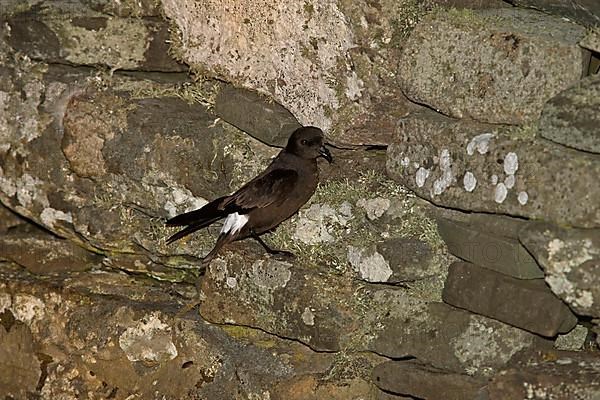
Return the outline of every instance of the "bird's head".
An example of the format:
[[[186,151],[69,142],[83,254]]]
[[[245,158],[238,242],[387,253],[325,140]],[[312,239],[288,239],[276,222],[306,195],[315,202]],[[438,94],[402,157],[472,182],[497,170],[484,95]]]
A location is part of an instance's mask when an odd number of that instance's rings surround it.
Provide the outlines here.
[[[330,164],[333,160],[331,154],[328,149],[324,146],[324,136],[322,130],[316,127],[310,126],[305,126],[295,130],[290,137],[286,146],[286,151],[306,159],[315,159],[321,157],[325,158]]]

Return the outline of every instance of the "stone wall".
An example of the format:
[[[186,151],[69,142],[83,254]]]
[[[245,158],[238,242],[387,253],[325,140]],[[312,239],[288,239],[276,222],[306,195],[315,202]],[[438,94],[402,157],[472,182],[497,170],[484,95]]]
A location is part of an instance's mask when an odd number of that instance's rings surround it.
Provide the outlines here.
[[[600,308],[600,177],[599,88],[600,33],[595,25],[600,9],[594,2],[575,1],[571,8],[544,1],[516,2],[519,8],[499,0],[347,2],[206,1],[10,0],[0,9],[0,258],[0,397],[19,399],[393,399],[596,399],[600,394],[599,330]],[[203,272],[199,261],[213,247],[217,229],[208,229],[167,247],[164,220],[234,190],[263,169],[300,124],[314,124],[325,128],[336,163],[320,165],[322,181],[310,202],[264,240],[295,253],[293,260],[270,257],[253,241],[235,242]]]

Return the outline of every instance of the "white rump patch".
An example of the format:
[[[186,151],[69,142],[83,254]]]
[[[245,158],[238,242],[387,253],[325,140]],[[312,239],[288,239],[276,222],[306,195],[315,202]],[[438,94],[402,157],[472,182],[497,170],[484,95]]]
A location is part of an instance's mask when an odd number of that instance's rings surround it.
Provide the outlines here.
[[[247,215],[241,215],[237,212],[228,215],[224,223],[220,232],[222,234],[228,234],[233,235],[240,231],[243,226],[247,223],[249,219]]]

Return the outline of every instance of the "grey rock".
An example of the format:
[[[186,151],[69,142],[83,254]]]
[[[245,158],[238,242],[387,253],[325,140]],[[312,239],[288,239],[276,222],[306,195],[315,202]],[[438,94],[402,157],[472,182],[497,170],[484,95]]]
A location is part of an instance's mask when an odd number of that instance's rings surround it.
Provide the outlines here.
[[[401,121],[394,141],[387,149],[387,171],[391,177],[412,190],[418,195],[438,205],[469,211],[479,211],[555,221],[568,226],[592,228],[600,226],[600,209],[596,200],[600,197],[600,185],[596,185],[596,177],[600,175],[600,158],[586,153],[572,150],[543,139],[534,138],[535,130],[520,128],[508,128],[449,119],[431,111],[422,111]]]
[[[444,399],[453,400],[473,399],[481,387],[485,384],[485,380],[477,379],[467,375],[452,373],[423,364],[417,361],[410,360],[406,361],[390,361],[377,365],[374,369],[372,375],[374,383],[383,390],[394,393],[409,395],[421,399],[438,399],[442,392]]]
[[[466,260],[492,270],[520,279],[528,279],[543,278],[544,274],[534,259],[517,240],[481,232],[484,228],[478,224],[467,225],[441,218],[438,221],[438,231],[447,245],[450,252],[461,259]]]
[[[528,357],[524,357],[519,362],[494,376],[488,386],[489,400],[520,400],[525,398],[539,400],[551,398],[564,399],[597,400],[600,395],[600,361],[596,355],[579,352],[571,352],[552,351],[539,354],[533,354]]]
[[[493,123],[519,124],[534,121],[538,118],[546,101],[581,78],[586,59],[577,43],[585,34],[584,28],[547,14],[529,10],[502,8],[493,10],[458,11],[454,10],[432,13],[417,25],[405,45],[399,67],[400,84],[407,96],[413,101],[427,105],[447,115],[459,118],[468,118]],[[548,58],[555,60],[550,66],[547,62]]]
[[[455,262],[450,267],[443,293],[444,302],[506,323],[519,328],[548,337],[552,337],[559,333],[569,332],[577,323],[577,318],[561,300],[555,296],[542,279],[530,280],[523,280],[517,279],[485,269],[473,264],[461,262]]]
[[[541,136],[563,145],[588,152],[600,153],[600,116],[598,112],[600,108],[600,75],[593,75],[583,79],[573,86],[567,89],[548,101],[545,106],[539,123],[539,127]]]
[[[514,4],[523,7],[529,7],[551,13],[558,16],[567,18],[589,27],[593,27],[600,24],[600,5],[594,0],[574,0],[567,2],[552,0],[508,0]]]
[[[519,231],[527,225],[528,221],[521,218],[516,218],[504,215],[483,213],[467,212],[463,212],[456,210],[437,207],[439,208],[432,209],[437,219],[442,218],[465,226],[469,226],[480,231],[493,236],[518,240]]]
[[[0,203],[0,234],[4,234],[11,229],[16,227],[20,225],[26,224],[26,221],[13,212],[9,209]]]
[[[546,275],[545,279],[554,293],[562,299],[578,314],[596,317],[600,317],[600,258],[600,229],[568,229],[549,224],[539,223],[524,229],[521,233],[521,241],[536,259],[543,269]]]
[[[476,376],[490,376],[493,372],[507,364],[510,359],[521,350],[545,345],[537,336],[492,319],[467,312],[442,303],[429,303],[418,313],[393,317],[383,322],[383,328],[371,344],[371,349],[379,354],[394,358],[414,357],[435,367],[461,374],[465,373]]]
[[[400,282],[412,281],[424,278],[434,273],[431,267],[436,261],[435,253],[430,244],[424,241],[418,239],[408,238],[390,238],[377,245],[377,250],[387,261],[392,273],[387,282],[393,283]]]
[[[588,337],[590,336],[590,332],[588,328],[582,325],[578,324],[575,328],[568,333],[563,335],[558,335],[555,341],[554,347],[558,350],[571,351],[579,351],[584,350],[588,341]]]
[[[176,72],[187,71],[187,67],[174,60],[170,55],[168,43],[169,39],[169,31],[167,23],[158,19],[122,18],[104,15],[91,9],[83,10],[80,3],[73,9],[62,10],[54,4],[40,11],[29,11],[12,15],[7,21],[9,29],[8,43],[15,49],[34,59],[47,62],[83,65],[105,66],[115,70],[121,69],[132,70]]]
[[[294,130],[301,126],[293,115],[281,105],[250,90],[236,88],[228,84],[219,93],[215,102],[215,113],[224,120],[266,144],[273,146],[284,147],[289,137]]]

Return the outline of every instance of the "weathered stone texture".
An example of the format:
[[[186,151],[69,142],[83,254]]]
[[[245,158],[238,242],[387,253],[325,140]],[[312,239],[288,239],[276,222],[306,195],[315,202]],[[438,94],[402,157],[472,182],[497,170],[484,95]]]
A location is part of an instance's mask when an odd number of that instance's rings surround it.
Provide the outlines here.
[[[464,210],[506,214],[553,221],[570,226],[591,228],[600,226],[600,208],[597,201],[600,196],[600,185],[596,184],[596,177],[600,175],[600,159],[593,155],[568,149],[545,140],[532,137],[536,133],[524,128],[506,128],[450,119],[430,111],[424,111],[401,120],[394,142],[388,148],[387,170],[391,177],[415,191],[418,195],[439,205]]]
[[[515,354],[524,349],[535,348],[542,343],[537,336],[497,321],[440,303],[429,303],[417,314],[390,317],[371,345],[371,349],[380,354],[394,358],[415,357],[421,361],[453,372],[481,376],[489,376],[508,362]]]
[[[410,99],[427,105],[447,115],[458,118],[468,118],[493,123],[520,124],[537,120],[545,101],[577,81],[582,76],[585,58],[581,48],[576,44],[586,32],[583,28],[546,14],[528,10],[501,8],[496,10],[456,11],[443,11],[431,14],[418,24],[405,45],[399,68],[399,76],[402,89]],[[546,62],[552,58],[551,66]]]
[[[554,0],[508,0],[514,4],[523,7],[529,7],[540,10],[581,23],[583,25],[591,27],[600,25],[600,4],[594,0],[573,0],[566,2]]]
[[[600,317],[600,229],[566,229],[554,225],[540,223],[524,229],[521,233],[521,241],[536,259],[544,270],[546,275],[545,279],[554,293],[562,299],[578,314],[596,317]]]
[[[580,150],[596,153],[600,153],[600,106],[600,75],[593,75],[583,79],[573,86],[567,89],[548,101],[545,106],[539,124],[541,136],[563,145]]]
[[[444,302],[509,324],[547,337],[552,337],[559,333],[569,332],[577,323],[577,318],[562,301],[553,294],[543,280],[523,280],[517,279],[485,269],[476,265],[457,261],[450,266],[448,276],[444,287],[443,298]]]
[[[478,392],[485,382],[467,375],[452,373],[409,360],[410,361],[390,361],[377,365],[373,371],[373,381],[379,387],[389,392],[410,395],[422,399],[437,400],[443,392],[443,398],[447,400],[457,400],[474,399]]]

